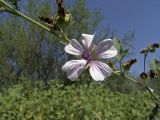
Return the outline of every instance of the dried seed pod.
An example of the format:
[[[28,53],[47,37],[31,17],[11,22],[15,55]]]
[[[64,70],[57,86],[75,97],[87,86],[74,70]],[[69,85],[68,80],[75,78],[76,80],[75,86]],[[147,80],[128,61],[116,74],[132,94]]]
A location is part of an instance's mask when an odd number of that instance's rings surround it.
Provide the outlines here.
[[[149,72],[149,76],[151,79],[155,78],[156,74],[157,73],[153,70],[150,70]]]
[[[148,48],[148,51],[151,53],[155,52],[155,46],[154,48],[151,44]]]
[[[58,6],[62,6],[63,2],[63,0],[56,0],[56,2]]]
[[[160,46],[158,43],[153,43],[151,46],[155,48],[159,48]]]
[[[126,63],[123,64],[124,71],[125,70],[129,70],[131,66],[130,64],[126,62]]]
[[[156,71],[155,73],[155,77],[160,77],[160,71]]]
[[[55,21],[51,18],[47,17],[39,16],[39,19],[44,22],[51,25],[52,24],[53,26],[54,22],[52,21]]]
[[[65,17],[65,9],[63,5],[63,0],[56,0],[56,1],[58,8],[57,13],[59,17]]]
[[[70,11],[64,7],[63,2],[63,0],[56,0],[57,5],[58,9],[57,7],[57,13],[56,17],[57,23],[61,24],[65,24],[70,23],[71,19],[72,21],[72,16]]]
[[[130,64],[134,64],[138,61],[137,60],[136,58],[132,58],[131,60],[130,58]]]
[[[59,26],[55,23],[54,19],[47,17],[42,17],[44,16],[41,17],[40,15],[39,19],[49,26],[51,29],[51,30],[60,31],[60,30]]]
[[[123,65],[124,70],[129,70],[133,64],[134,64],[138,61],[137,60],[136,58],[133,58],[129,59],[127,62],[126,61]]]
[[[145,54],[149,51],[148,50],[147,48],[143,48],[140,52],[141,54]]]
[[[142,79],[146,79],[148,77],[147,73],[143,72],[140,74],[140,78]]]

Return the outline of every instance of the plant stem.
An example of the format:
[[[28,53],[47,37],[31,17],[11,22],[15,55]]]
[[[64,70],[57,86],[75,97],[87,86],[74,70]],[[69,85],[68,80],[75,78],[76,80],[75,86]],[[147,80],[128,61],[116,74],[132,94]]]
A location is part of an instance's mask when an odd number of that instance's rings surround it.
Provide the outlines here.
[[[148,86],[149,84],[152,80],[151,78],[147,83]]]
[[[102,120],[98,114],[94,111],[92,111],[93,115],[94,113],[95,115],[98,119],[98,120]]]
[[[144,74],[146,71],[146,57],[147,59],[148,51],[144,56]]]
[[[145,87],[149,92],[153,97],[154,95],[154,97],[160,104],[160,98],[155,94],[154,93],[148,86],[146,82],[147,81],[144,81],[145,85]]]
[[[160,99],[156,94],[155,95],[153,91],[151,91],[151,90],[148,86],[146,82],[147,81],[144,81],[145,87],[154,98],[160,103]],[[122,76],[133,82],[143,87],[144,87],[141,83],[137,82],[138,81],[126,75],[124,75]],[[116,71],[113,73],[120,76],[121,75],[120,71]]]
[[[148,85],[148,83],[151,81],[149,81],[147,84],[146,79],[142,79],[144,80],[145,87],[149,92],[153,97],[154,95],[154,97],[160,104],[160,100],[159,97],[155,94],[154,94],[153,90],[152,92]],[[148,53],[148,51],[144,56],[144,71],[143,71],[145,74],[146,70],[146,60]]]
[[[14,14],[23,18],[36,25],[42,28],[47,31],[52,33],[57,36],[64,39],[66,41],[64,42],[69,42],[70,41],[65,34],[61,33],[62,34],[59,34],[53,31],[48,27],[47,27],[40,23],[25,15],[19,11],[17,10],[13,7],[3,0],[0,0],[0,3],[5,6],[8,10],[10,12],[13,14]]]
[[[16,15],[21,17],[35,24],[48,31],[48,32],[52,32],[49,28],[41,24],[29,17],[20,12],[13,7],[3,0],[0,0],[0,4],[1,3],[7,8],[11,11],[15,13]]]
[[[138,82],[136,82],[138,81],[126,75],[123,75],[123,77],[124,77],[133,82],[141,86],[142,86],[142,84]],[[113,72],[113,73],[119,76],[122,76],[121,72],[120,71],[117,71]]]

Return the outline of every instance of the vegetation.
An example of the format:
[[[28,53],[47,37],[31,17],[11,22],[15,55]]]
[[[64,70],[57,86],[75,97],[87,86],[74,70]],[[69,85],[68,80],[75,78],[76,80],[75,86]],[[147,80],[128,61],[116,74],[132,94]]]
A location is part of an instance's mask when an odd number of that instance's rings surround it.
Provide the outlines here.
[[[127,60],[128,56],[133,54],[133,50],[134,32],[129,32],[122,38],[115,37],[116,35],[109,26],[108,28],[98,31],[95,42],[97,42],[106,38],[112,38],[114,42],[114,45],[118,51],[118,54],[115,59],[106,61],[114,71],[111,77],[102,82],[96,82],[92,80],[87,71],[85,71],[77,81],[69,81],[61,70],[61,68],[65,61],[71,60],[73,57],[64,53],[64,45],[72,38],[80,39],[82,33],[88,33],[93,34],[99,26],[99,24],[103,18],[98,9],[94,11],[89,11],[85,5],[86,1],[84,0],[74,0],[73,5],[58,5],[62,0],[56,0],[58,7],[54,5],[53,0],[30,0],[26,1],[12,0],[7,1],[13,9],[6,9],[3,4],[4,0],[0,0],[0,80],[0,119],[9,120],[33,120],[31,119],[40,120],[103,120],[107,119],[112,120],[155,120],[160,118],[159,111],[158,97],[157,97],[159,89],[159,65],[160,61],[156,59],[151,64],[151,71],[145,71],[145,59],[149,53],[154,53],[160,46],[160,44],[153,44],[142,50],[141,53],[144,57],[144,72],[141,73],[140,78],[135,76],[132,79],[129,71],[132,66],[137,60],[134,58]],[[25,20],[29,18],[17,14],[18,11],[25,13],[32,18],[29,22]],[[58,12],[64,12],[65,9],[65,16],[62,15]],[[3,12],[12,13],[9,15]]]
[[[50,86],[47,90],[43,89],[43,85],[42,82],[31,83],[26,80],[21,84],[16,85],[6,90],[6,88],[0,95],[0,113],[1,119],[5,119],[12,120],[16,119],[23,120],[21,119],[30,120],[32,119],[37,120],[93,120],[107,120],[105,119],[114,120],[143,120],[148,118],[154,105],[153,103],[153,99],[148,92],[133,92],[129,94],[124,94],[117,92],[111,92],[108,87],[103,84],[92,81],[89,86],[86,84],[77,84],[76,82],[69,85],[64,86],[63,82],[56,80],[50,81],[49,86]]]

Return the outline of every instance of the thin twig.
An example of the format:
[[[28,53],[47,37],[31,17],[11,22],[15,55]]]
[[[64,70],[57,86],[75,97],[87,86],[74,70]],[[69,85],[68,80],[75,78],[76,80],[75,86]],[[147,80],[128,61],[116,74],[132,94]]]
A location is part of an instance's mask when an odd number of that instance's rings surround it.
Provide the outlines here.
[[[122,76],[120,71],[114,71],[113,73],[119,76],[120,76],[124,77],[137,84],[141,84],[139,82],[136,82],[138,81],[126,75],[124,75]],[[141,85],[141,86],[142,86],[143,85]]]
[[[154,97],[160,104],[160,100],[159,97],[155,94],[153,93],[155,92],[150,89],[152,88],[149,88],[148,84],[150,81],[147,83],[146,80],[148,78],[144,78],[146,79],[143,79],[145,86],[145,87],[149,92],[153,97],[154,95]],[[146,70],[146,61],[148,53],[148,51],[144,56],[144,71],[143,71],[145,74]]]
[[[151,91],[151,90],[148,86],[146,82],[144,80],[145,86],[145,87],[153,97],[160,103],[160,99],[156,94],[155,95],[153,91]],[[130,77],[126,75],[124,75],[122,76],[133,82],[143,87],[144,87],[143,85],[133,78]],[[113,73],[120,76],[120,74],[121,76],[120,71],[116,71]]]
[[[160,98],[155,94],[154,93],[148,86],[146,82],[145,81],[145,86],[147,87],[145,87],[149,92],[153,97],[154,95],[154,97],[160,104]]]
[[[94,114],[95,114],[98,119],[98,120],[102,120],[98,114],[96,112],[92,111],[93,113]]]
[[[148,52],[144,54],[144,74],[146,71],[146,60],[148,53]]]

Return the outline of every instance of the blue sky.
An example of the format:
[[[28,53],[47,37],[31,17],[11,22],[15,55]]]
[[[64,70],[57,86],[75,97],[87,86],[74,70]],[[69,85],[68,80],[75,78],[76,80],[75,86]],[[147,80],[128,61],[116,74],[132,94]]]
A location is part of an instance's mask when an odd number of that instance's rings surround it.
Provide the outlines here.
[[[104,19],[101,25],[101,26],[105,26],[110,25],[113,29],[117,31],[117,36],[122,36],[129,31],[135,30],[135,37],[136,39],[134,43],[135,51],[135,56],[138,60],[138,63],[132,68],[132,72],[137,73],[141,72],[143,68],[143,59],[142,55],[140,55],[139,51],[146,46],[151,43],[158,42],[160,43],[160,13],[159,15],[160,7],[160,0],[87,0],[87,6],[92,10],[96,8],[100,8],[101,10],[103,16],[104,14]],[[148,61],[157,57],[160,57],[160,50],[155,53],[157,54],[149,55],[148,57]]]
[[[132,72],[134,73],[138,73],[142,71],[143,67],[143,57],[139,52],[142,48],[146,47],[148,44],[158,42],[160,43],[160,13],[159,15],[160,7],[160,0],[86,0],[88,8],[91,10],[98,8],[100,9],[103,16],[104,16],[104,20],[102,22],[100,27],[108,26],[109,25],[115,30],[117,35],[121,37],[122,36],[123,36],[128,32],[134,30],[135,32],[135,37],[134,48],[135,56],[138,60],[138,63],[132,68]],[[156,54],[149,55],[148,60],[148,61],[157,57],[159,57],[160,59],[160,50],[156,52]],[[65,2],[69,4],[73,2],[73,0],[64,0]]]

